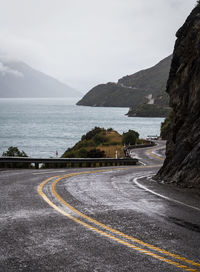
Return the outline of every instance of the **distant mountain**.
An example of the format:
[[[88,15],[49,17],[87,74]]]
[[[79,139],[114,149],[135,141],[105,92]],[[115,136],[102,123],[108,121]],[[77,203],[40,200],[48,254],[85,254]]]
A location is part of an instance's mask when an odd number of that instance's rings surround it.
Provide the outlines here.
[[[151,68],[140,71],[132,75],[126,76],[120,79],[119,79],[117,83],[112,83],[102,84],[95,87],[88,92],[77,104],[78,105],[88,106],[105,107],[130,107],[130,116],[138,116],[137,112],[139,112],[139,110],[131,115],[131,113],[139,107],[145,104],[155,104],[158,102],[159,107],[168,107],[168,98],[164,95],[170,67],[171,63],[172,56],[170,55]],[[154,106],[151,106],[151,111]],[[163,101],[162,96],[164,99]]]
[[[81,93],[66,85],[60,82],[54,78],[36,70],[32,68],[28,65],[22,62],[16,61],[6,61],[0,58],[0,98],[11,98],[46,97],[81,97]]]

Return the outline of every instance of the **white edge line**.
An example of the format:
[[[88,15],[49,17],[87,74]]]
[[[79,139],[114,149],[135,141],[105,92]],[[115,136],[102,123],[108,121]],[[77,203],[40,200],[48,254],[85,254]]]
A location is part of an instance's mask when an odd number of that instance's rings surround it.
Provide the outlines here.
[[[140,164],[144,166],[148,165],[147,164],[141,161],[139,161]]]
[[[133,179],[133,182],[140,188],[151,193],[160,197],[169,201],[174,202],[181,205],[194,209],[198,211],[200,211],[200,208],[193,206],[187,204],[183,202],[170,198],[155,192],[140,184],[137,180],[148,176],[139,176],[141,177],[137,177]]]
[[[152,151],[152,154],[154,154],[162,158],[164,158],[164,156],[156,152],[157,151],[159,150],[154,150],[156,151]]]

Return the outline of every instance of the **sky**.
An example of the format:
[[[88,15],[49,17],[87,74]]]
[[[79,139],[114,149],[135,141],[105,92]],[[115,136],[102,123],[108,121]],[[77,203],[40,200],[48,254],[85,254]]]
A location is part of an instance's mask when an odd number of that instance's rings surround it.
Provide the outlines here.
[[[0,0],[0,55],[12,59],[17,59],[25,62],[34,68],[54,77],[84,93],[88,91],[97,84],[113,82],[124,76],[152,66],[173,52],[176,32],[183,23],[196,4],[196,0],[82,0]]]

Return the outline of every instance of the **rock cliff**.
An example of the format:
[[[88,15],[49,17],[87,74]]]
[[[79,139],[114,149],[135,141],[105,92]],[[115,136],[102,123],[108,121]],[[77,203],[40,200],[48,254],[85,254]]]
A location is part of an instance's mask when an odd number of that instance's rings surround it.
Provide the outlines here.
[[[181,186],[192,187],[200,187],[200,4],[198,4],[191,13],[182,27],[178,31],[176,35],[177,39],[174,50],[173,56],[167,87],[167,92],[170,97],[170,106],[172,107],[173,111],[170,118],[170,129],[168,137],[166,153],[166,159],[163,166],[157,174],[156,178],[162,180],[175,183]]]

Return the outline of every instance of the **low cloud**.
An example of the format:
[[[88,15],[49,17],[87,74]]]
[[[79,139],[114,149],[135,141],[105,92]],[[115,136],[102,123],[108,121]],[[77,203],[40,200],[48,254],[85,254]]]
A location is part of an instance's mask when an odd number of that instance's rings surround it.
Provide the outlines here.
[[[12,76],[23,78],[24,76],[24,74],[7,66],[5,65],[1,62],[0,63],[0,72],[3,76],[10,75],[14,75]]]
[[[17,58],[36,69],[53,76],[66,83],[76,88],[85,92],[97,84],[112,81],[116,81],[122,76],[136,72],[154,65],[159,61],[172,53],[176,37],[175,34],[178,29],[184,22],[192,9],[195,5],[197,0],[153,0],[149,1],[143,0],[100,0],[61,0],[57,1],[49,0],[20,0],[16,1],[10,0],[0,0],[1,7],[0,12],[1,23],[0,42],[0,51],[12,58]]]

